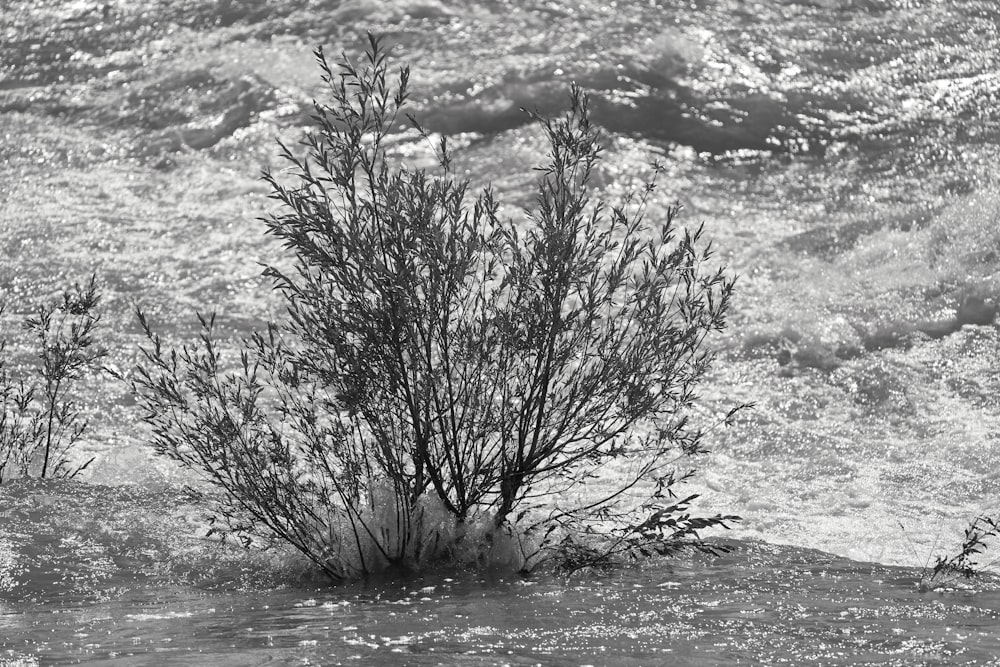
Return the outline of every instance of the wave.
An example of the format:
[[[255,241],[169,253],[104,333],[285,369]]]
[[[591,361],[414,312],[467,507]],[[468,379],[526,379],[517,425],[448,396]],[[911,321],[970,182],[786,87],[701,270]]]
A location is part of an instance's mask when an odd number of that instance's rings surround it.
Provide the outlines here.
[[[425,103],[420,115],[421,121],[429,130],[446,134],[467,133],[496,134],[531,123],[531,117],[525,110],[548,116],[557,115],[566,109],[570,80],[580,85],[590,96],[593,121],[609,131],[662,142],[670,142],[692,147],[699,152],[719,154],[742,150],[780,152],[800,151],[803,145],[822,145],[818,132],[808,128],[799,117],[799,109],[778,97],[763,93],[739,94],[724,98],[706,99],[679,81],[636,64],[622,68],[606,67],[572,76],[562,75],[554,77],[548,73],[516,78],[491,86],[471,97]]]
[[[110,486],[55,480],[15,480],[0,487],[0,524],[4,529],[0,542],[0,600],[42,602],[56,600],[96,601],[131,590],[177,585],[208,589],[271,588],[292,583],[302,585],[322,583],[304,561],[287,552],[253,553],[205,536],[210,526],[193,496],[181,487],[144,488],[136,485]]]

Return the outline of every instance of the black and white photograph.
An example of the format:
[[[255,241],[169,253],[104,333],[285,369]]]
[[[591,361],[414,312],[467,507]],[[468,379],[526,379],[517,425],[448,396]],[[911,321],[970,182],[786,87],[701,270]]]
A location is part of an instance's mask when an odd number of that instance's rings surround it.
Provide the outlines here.
[[[994,0],[0,0],[0,667],[324,665],[458,667],[1000,665],[1000,4]]]

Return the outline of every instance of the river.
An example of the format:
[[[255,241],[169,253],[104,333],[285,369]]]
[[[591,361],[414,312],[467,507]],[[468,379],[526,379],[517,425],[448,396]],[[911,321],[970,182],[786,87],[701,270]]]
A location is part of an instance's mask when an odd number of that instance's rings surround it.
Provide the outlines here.
[[[96,272],[102,280],[109,365],[131,368],[142,335],[132,312],[138,304],[173,343],[187,341],[198,328],[194,310],[217,312],[221,334],[237,339],[283,311],[257,264],[281,254],[257,218],[274,208],[258,175],[265,164],[280,168],[274,139],[293,142],[308,125],[309,100],[322,94],[311,49],[358,54],[367,28],[384,35],[396,58],[412,67],[413,110],[428,130],[449,135],[456,171],[479,185],[490,181],[509,212],[531,203],[532,166],[542,161],[541,134],[518,108],[558,113],[574,80],[588,90],[606,149],[595,181],[611,199],[643,180],[654,157],[664,165],[651,213],[679,200],[687,224],[703,222],[722,260],[740,277],[728,330],[714,341],[720,354],[700,397],[706,418],[744,400],[756,403],[729,428],[712,431],[690,488],[698,513],[739,513],[744,521],[710,537],[735,547],[720,560],[688,555],[603,577],[516,579],[502,574],[434,573],[420,579],[328,588],[291,556],[249,554],[208,541],[199,508],[181,491],[187,474],[151,454],[132,399],[121,382],[94,378],[78,398],[92,425],[75,456],[96,459],[79,482],[11,482],[0,490],[0,664],[246,664],[265,662],[384,664],[936,664],[985,663],[999,651],[1000,583],[992,573],[931,592],[918,587],[923,567],[955,549],[970,518],[1000,511],[1000,340],[995,321],[1000,284],[1000,10],[995,2],[967,0],[466,1],[172,0],[11,0],[0,11],[0,212],[2,325],[15,361],[27,342],[18,327],[32,300]],[[429,163],[427,147],[405,135],[398,153],[417,166]]]

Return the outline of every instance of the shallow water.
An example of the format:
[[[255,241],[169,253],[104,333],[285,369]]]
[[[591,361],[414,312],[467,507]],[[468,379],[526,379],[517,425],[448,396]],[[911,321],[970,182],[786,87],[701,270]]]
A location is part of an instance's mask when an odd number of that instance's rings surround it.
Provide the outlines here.
[[[994,583],[989,578],[975,591],[918,593],[919,567],[954,549],[969,518],[998,508],[1000,415],[996,300],[1000,286],[1000,197],[996,178],[1000,124],[1000,12],[994,2],[910,0],[618,2],[279,2],[271,0],[6,3],[0,18],[0,244],[0,289],[9,308],[1,320],[19,360],[18,325],[31,300],[97,270],[105,284],[106,332],[117,368],[130,368],[140,334],[131,311],[137,303],[174,342],[195,331],[194,309],[217,311],[220,330],[237,338],[281,311],[255,263],[280,256],[254,219],[269,210],[259,167],[276,164],[274,137],[293,141],[307,123],[309,98],[322,94],[310,54],[313,45],[357,53],[365,27],[384,33],[413,71],[414,107],[427,128],[451,134],[456,168],[478,183],[492,181],[511,215],[531,201],[531,166],[542,160],[537,133],[518,108],[561,109],[570,80],[587,87],[608,148],[595,180],[611,198],[643,179],[654,156],[666,164],[652,213],[678,198],[690,223],[704,221],[721,257],[740,277],[734,313],[704,398],[707,418],[742,400],[758,404],[730,429],[715,431],[691,490],[702,494],[697,510],[740,514],[735,554],[716,563],[683,561],[603,581],[482,584],[457,576],[445,602],[440,581],[430,603],[414,601],[399,624],[370,589],[318,593],[306,574],[206,542],[196,507],[167,500],[189,478],[149,453],[129,396],[118,383],[94,380],[80,398],[93,423],[79,458],[97,457],[84,481],[105,486],[60,488],[55,505],[82,508],[76,515],[33,509],[39,493],[16,487],[0,515],[7,532],[0,542],[0,661],[122,660],[131,650],[198,663],[197,649],[219,660],[342,661],[356,655],[377,665],[387,651],[406,651],[406,662],[502,663],[647,664],[668,649],[686,663],[750,660],[802,663],[985,661],[993,652]],[[488,590],[491,611],[476,605],[446,639],[427,628]],[[518,620],[532,607],[554,609],[545,634],[531,637]],[[558,615],[543,590],[578,610],[607,595],[608,612]],[[427,147],[402,134],[399,152],[413,165],[429,163]],[[274,648],[254,629],[278,623]],[[637,618],[648,613],[649,621],[600,626],[608,617]],[[137,529],[155,515],[171,530]],[[342,619],[323,603],[349,601]],[[657,586],[677,572],[681,586]],[[367,631],[374,618],[389,631]]]
[[[721,558],[692,554],[600,576],[522,578],[503,573],[452,571],[395,579],[388,577],[330,589],[292,557],[252,557],[226,545],[197,543],[198,510],[183,494],[57,482],[15,483],[0,489],[7,531],[0,542],[0,664],[265,664],[562,665],[727,664],[987,664],[1000,650],[1000,579],[988,574],[971,581],[953,580],[933,592],[919,589],[920,570],[857,562],[814,550],[748,541],[725,542],[734,550]],[[149,521],[161,511],[166,519]]]
[[[824,555],[753,554],[756,544],[739,551],[740,562],[700,566],[679,565],[584,583],[542,582],[440,578],[408,580],[406,585],[370,586],[363,593],[319,591],[304,599],[302,591],[271,592],[263,600],[241,593],[200,594],[189,589],[161,589],[123,595],[113,603],[82,606],[64,603],[24,610],[17,605],[7,612],[19,618],[3,644],[17,647],[7,655],[37,657],[42,664],[82,661],[104,664],[267,664],[559,665],[724,664],[859,664],[965,664],[989,661],[1000,648],[995,631],[1000,607],[998,592],[950,592],[929,597],[912,594],[912,580],[896,571],[875,566],[859,572],[856,565]],[[776,559],[787,565],[766,576],[746,567],[747,558],[770,570]],[[23,627],[44,626],[54,640]],[[785,575],[783,585],[772,575]]]

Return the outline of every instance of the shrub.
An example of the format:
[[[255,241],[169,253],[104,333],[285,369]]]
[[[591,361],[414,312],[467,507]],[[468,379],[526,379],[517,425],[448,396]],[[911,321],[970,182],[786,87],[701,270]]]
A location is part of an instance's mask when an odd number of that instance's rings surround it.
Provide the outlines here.
[[[600,155],[598,132],[589,123],[586,96],[574,86],[567,115],[556,120],[535,116],[549,142],[548,163],[539,170],[535,210],[522,223],[504,219],[489,187],[473,198],[468,183],[452,177],[446,140],[434,144],[442,170],[437,176],[394,163],[385,147],[407,100],[408,69],[401,69],[394,85],[380,40],[372,36],[362,65],[346,59],[334,70],[319,48],[315,54],[332,101],[314,103],[316,131],[304,137],[305,158],[282,145],[291,183],[267,171],[264,176],[281,208],[264,223],[294,259],[293,267],[265,269],[286,302],[288,317],[245,342],[239,369],[223,371],[210,317],[202,319],[201,342],[168,352],[140,312],[149,343],[134,383],[158,452],[201,474],[218,492],[218,529],[250,543],[258,538],[286,540],[337,580],[393,566],[415,567],[443,557],[510,561],[526,568],[559,553],[573,566],[605,563],[611,556],[662,552],[729,517],[693,518],[673,493],[679,459],[703,451],[703,433],[688,420],[696,389],[712,359],[705,336],[723,328],[734,282],[721,270],[707,271],[711,248],[701,242],[702,230],[679,232],[674,205],[655,228],[643,218],[654,182],[614,207],[592,199],[587,185]]]
[[[981,566],[977,561],[977,557],[986,551],[988,540],[996,537],[1000,531],[1000,520],[983,514],[974,518],[965,528],[962,542],[958,551],[950,556],[936,556],[935,564],[930,568],[925,568],[919,587],[924,591],[948,585],[959,578],[973,578],[981,570]]]
[[[40,381],[29,382],[11,372],[5,355],[6,341],[0,342],[0,482],[12,476],[54,477],[73,478],[90,465],[94,458],[74,467],[68,453],[82,436],[87,426],[71,396],[74,383],[97,368],[106,351],[96,343],[95,335],[100,319],[97,309],[101,298],[93,275],[86,287],[77,285],[63,293],[61,300],[37,305],[23,325],[37,343],[37,364],[28,368],[40,377]]]

